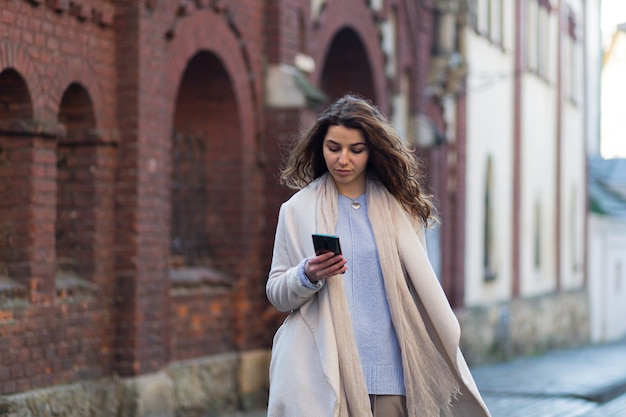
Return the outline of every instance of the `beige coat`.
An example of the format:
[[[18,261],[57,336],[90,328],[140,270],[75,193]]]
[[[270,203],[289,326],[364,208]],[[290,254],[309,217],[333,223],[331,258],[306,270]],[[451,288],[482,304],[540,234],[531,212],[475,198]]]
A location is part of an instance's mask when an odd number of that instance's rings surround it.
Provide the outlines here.
[[[274,337],[270,370],[270,394],[268,410],[268,417],[339,417],[340,380],[337,347],[326,284],[319,290],[313,290],[301,285],[297,272],[297,266],[301,260],[314,254],[311,234],[318,232],[316,223],[317,201],[318,180],[296,194],[281,207],[277,229],[271,270],[266,288],[268,299],[280,311],[292,311]],[[452,365],[461,385],[460,394],[446,413],[451,417],[484,417],[490,415],[480,395],[458,346],[460,335],[460,328],[426,256],[424,234],[422,223],[412,220],[413,230],[398,230],[401,251],[410,251],[413,261],[405,265],[410,281],[421,302],[429,327],[434,328],[438,342],[448,362]]]

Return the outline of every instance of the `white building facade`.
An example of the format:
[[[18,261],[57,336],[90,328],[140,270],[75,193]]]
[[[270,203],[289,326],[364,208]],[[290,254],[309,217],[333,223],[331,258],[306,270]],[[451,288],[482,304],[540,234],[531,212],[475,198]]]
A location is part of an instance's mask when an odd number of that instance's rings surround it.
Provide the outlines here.
[[[473,0],[462,38],[468,69],[466,89],[466,147],[465,304],[469,313],[461,313],[466,349],[476,354],[475,360],[480,362],[480,350],[506,356],[587,342],[590,334],[586,265],[586,162],[587,144],[598,131],[598,62],[592,63],[600,54],[599,31],[600,0]]]
[[[600,147],[590,147],[589,172],[590,207],[589,220],[589,273],[593,278],[589,284],[591,303],[591,336],[593,342],[609,342],[626,337],[626,255],[626,136],[624,128],[622,104],[626,95],[626,15],[613,17],[624,20],[615,27],[605,48],[602,61],[601,102],[601,136]]]
[[[623,111],[618,103],[623,103],[626,96],[626,80],[624,76],[626,69],[626,15],[623,16],[624,22],[618,25],[604,54],[602,72],[602,107],[601,130],[602,136],[601,153],[604,158],[626,158],[626,137],[623,126]]]
[[[589,290],[591,302],[591,337],[593,342],[610,342],[626,337],[626,298],[626,159],[604,159],[597,155],[589,158],[589,180],[590,202],[589,225],[590,244],[589,255],[589,274],[594,277],[589,284]]]

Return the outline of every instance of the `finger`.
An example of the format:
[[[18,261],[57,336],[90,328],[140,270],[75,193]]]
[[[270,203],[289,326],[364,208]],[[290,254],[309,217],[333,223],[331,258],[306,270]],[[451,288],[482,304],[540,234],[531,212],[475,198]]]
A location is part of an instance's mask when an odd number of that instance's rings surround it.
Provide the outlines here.
[[[321,253],[315,257],[319,263],[322,263],[336,256],[333,252],[329,251],[326,251]]]
[[[339,256],[333,258],[329,261],[327,266],[325,267],[325,271],[326,271],[331,274],[335,274],[340,273],[340,272],[346,265],[347,261],[340,255],[337,255]]]
[[[309,262],[311,265],[311,269],[314,270],[321,271],[336,263],[341,261],[344,258],[339,255],[335,255],[331,252],[328,252],[321,255],[311,258]]]
[[[311,258],[305,265],[305,271],[306,275],[314,280],[318,280],[325,279],[332,275],[328,269],[331,264],[327,261],[328,255],[327,257],[325,253],[322,257],[322,255]]]

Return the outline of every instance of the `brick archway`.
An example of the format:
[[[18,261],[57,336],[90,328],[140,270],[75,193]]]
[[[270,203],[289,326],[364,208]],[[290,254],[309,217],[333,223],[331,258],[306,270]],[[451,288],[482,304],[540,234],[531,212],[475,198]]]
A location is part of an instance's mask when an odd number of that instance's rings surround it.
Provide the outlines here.
[[[368,62],[371,69],[374,100],[383,112],[387,113],[390,108],[390,104],[387,100],[385,75],[383,65],[385,58],[379,41],[380,34],[374,20],[373,10],[369,9],[364,1],[355,1],[351,2],[327,2],[319,18],[319,24],[311,30],[311,38],[308,49],[317,63],[316,68],[312,75],[313,82],[317,85],[321,85],[325,64],[337,35],[347,30],[354,34],[362,42],[363,50],[365,55],[364,59]]]
[[[224,14],[204,9],[188,14],[177,28],[167,48],[168,64],[165,75],[165,115],[171,118],[163,124],[168,133],[185,124],[178,116],[187,109],[203,109],[206,103],[186,106],[179,99],[181,91],[197,85],[213,98],[220,110],[213,114],[200,114],[193,122],[196,128],[202,127],[205,131],[184,138],[193,147],[203,143],[216,148],[203,152],[202,163],[191,161],[191,166],[204,167],[211,172],[205,178],[205,196],[208,200],[204,227],[215,226],[204,242],[211,250],[210,262],[183,262],[185,267],[192,267],[206,279],[203,285],[216,286],[215,296],[198,295],[192,299],[181,298],[177,293],[171,300],[173,323],[172,327],[178,336],[172,339],[185,341],[186,346],[180,343],[171,345],[172,358],[180,359],[201,356],[231,349],[233,345],[244,346],[248,338],[244,331],[251,315],[258,313],[253,310],[250,286],[259,280],[257,252],[260,239],[258,235],[258,220],[262,207],[258,200],[262,190],[262,178],[259,174],[257,160],[259,151],[256,139],[260,129],[255,111],[257,107],[250,60],[239,32],[233,29]],[[171,268],[170,275],[184,280],[190,277],[184,270]],[[199,333],[196,328],[200,316],[213,329]],[[172,160],[172,169],[181,172],[185,169]],[[221,85],[212,90],[205,82],[217,82]],[[190,151],[187,147],[174,145],[173,149]],[[212,309],[206,310],[207,303],[213,305]],[[212,159],[216,156],[223,157],[221,161]],[[187,98],[194,95],[187,90]],[[222,335],[218,341],[214,335]],[[190,233],[186,238],[195,238]]]
[[[12,70],[22,78],[28,95],[29,106],[31,106],[29,118],[37,117],[37,110],[34,105],[32,98],[36,96],[32,86],[28,81],[36,79],[36,71],[34,67],[34,61],[24,46],[8,41],[0,41],[0,73],[6,74],[4,70]]]
[[[0,71],[11,68],[18,72],[25,81],[31,97],[33,97],[32,119],[53,121],[58,113],[62,96],[70,84],[77,82],[85,86],[92,100],[96,122],[96,127],[101,127],[102,121],[107,120],[106,125],[113,126],[113,113],[112,109],[105,116],[104,105],[108,102],[104,98],[98,82],[91,69],[90,63],[82,60],[74,59],[66,60],[64,67],[51,66],[45,70],[50,71],[50,67],[54,70],[54,74],[47,77],[41,77],[37,67],[38,63],[30,54],[27,47],[8,41],[0,41]]]
[[[13,68],[8,68],[0,71],[0,96],[4,103],[10,104],[8,111],[3,111],[0,115],[0,121],[4,121],[9,122],[13,119],[31,119],[33,114],[32,97],[28,89],[27,82],[20,73]]]
[[[40,94],[47,97],[47,101],[44,105],[45,112],[56,116],[60,110],[61,102],[69,87],[73,85],[81,85],[90,98],[94,120],[93,129],[100,129],[105,127],[114,125],[113,120],[114,111],[105,108],[108,101],[104,98],[100,83],[91,68],[91,63],[73,59],[67,59],[67,65],[61,68],[57,67],[57,72],[49,79],[53,80],[45,87],[46,93]],[[111,137],[102,137],[101,139],[107,141],[116,140],[115,135],[111,132],[107,132]]]
[[[238,232],[243,236],[245,230],[253,228],[253,220],[257,214],[257,205],[247,199],[254,199],[254,189],[259,186],[256,172],[258,148],[255,138],[258,133],[257,119],[255,115],[256,106],[249,67],[239,34],[230,27],[225,15],[209,10],[199,10],[184,18],[184,24],[179,25],[168,47],[169,56],[166,77],[165,91],[167,103],[166,114],[172,116],[164,126],[167,132],[172,132],[178,91],[189,63],[199,53],[208,53],[215,57],[223,68],[225,76],[230,82],[233,94],[234,110],[237,114],[239,159],[241,184],[232,191],[240,195],[242,210]],[[252,245],[253,239],[243,239],[241,251],[249,250],[243,246]]]
[[[334,101],[346,93],[356,93],[377,103],[377,99],[373,82],[372,70],[361,40],[356,32],[348,28],[344,28],[339,31],[333,40],[324,63],[320,82],[322,90],[329,97],[330,101]]]
[[[166,77],[167,114],[174,114],[176,95],[185,70],[190,60],[200,51],[207,51],[218,57],[223,64],[226,71],[232,81],[241,121],[241,137],[245,148],[251,150],[244,155],[247,163],[253,162],[249,159],[254,155],[254,136],[256,128],[254,113],[255,105],[245,58],[242,51],[240,40],[237,36],[229,27],[224,17],[210,10],[200,10],[187,17],[177,30],[174,37],[168,47],[169,55]]]

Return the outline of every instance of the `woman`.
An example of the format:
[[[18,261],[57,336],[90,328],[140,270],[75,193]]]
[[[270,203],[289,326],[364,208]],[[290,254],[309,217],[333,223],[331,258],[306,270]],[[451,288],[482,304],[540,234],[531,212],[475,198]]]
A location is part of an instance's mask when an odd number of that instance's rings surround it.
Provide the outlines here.
[[[428,260],[425,245],[424,228],[431,218],[431,201],[423,192],[416,158],[379,110],[369,102],[356,96],[346,95],[338,100],[319,116],[313,126],[294,147],[281,174],[281,182],[299,191],[280,207],[271,269],[266,288],[268,299],[279,311],[291,312],[275,335],[270,366],[270,394],[268,412],[269,417],[384,416],[436,417],[442,415],[469,417],[489,415],[458,347],[460,333],[459,326]],[[328,252],[315,255],[311,236],[315,233],[339,235],[343,254]]]

